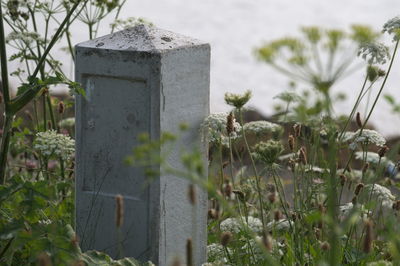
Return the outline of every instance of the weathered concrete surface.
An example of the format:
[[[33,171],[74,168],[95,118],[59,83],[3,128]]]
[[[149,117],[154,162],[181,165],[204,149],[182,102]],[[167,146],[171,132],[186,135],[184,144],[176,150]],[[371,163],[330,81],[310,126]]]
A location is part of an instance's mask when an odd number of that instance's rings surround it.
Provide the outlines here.
[[[115,194],[123,194],[125,205],[125,214],[121,237],[124,256],[132,256],[141,260],[151,260],[158,265],[168,265],[177,255],[185,262],[186,240],[191,237],[195,242],[195,261],[197,266],[205,261],[206,249],[206,208],[207,196],[205,192],[197,190],[197,204],[194,212],[187,198],[188,181],[172,176],[162,176],[148,186],[143,169],[124,165],[123,160],[138,143],[137,135],[144,132],[149,133],[152,139],[158,139],[162,131],[177,132],[179,123],[185,122],[189,124],[190,130],[179,142],[172,152],[169,162],[172,166],[179,167],[181,147],[188,149],[200,147],[206,155],[205,144],[200,142],[198,127],[203,118],[209,113],[209,84],[210,48],[208,44],[167,31],[143,25],[76,45],[76,80],[82,83],[87,94],[86,99],[78,95],[76,103],[76,230],[84,250],[93,249],[102,250],[114,257],[118,255],[117,230],[115,224]],[[193,226],[193,215],[196,221]]]

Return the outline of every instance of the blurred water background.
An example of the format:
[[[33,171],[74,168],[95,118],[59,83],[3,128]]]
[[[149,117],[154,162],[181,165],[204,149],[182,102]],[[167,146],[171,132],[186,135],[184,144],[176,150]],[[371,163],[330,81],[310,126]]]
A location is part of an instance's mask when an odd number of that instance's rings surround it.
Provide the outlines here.
[[[254,95],[250,103],[251,107],[266,115],[272,115],[274,101],[273,96],[288,88],[288,79],[275,71],[265,64],[257,61],[253,53],[255,47],[262,45],[266,41],[290,35],[297,35],[301,26],[307,26],[316,25],[328,28],[348,29],[351,24],[367,24],[380,31],[383,24],[389,19],[400,14],[400,0],[257,0],[127,0],[127,4],[121,13],[120,18],[135,17],[142,17],[152,22],[159,27],[209,42],[212,49],[211,76],[211,112],[226,111],[230,109],[224,102],[223,97],[225,92],[231,92],[240,93],[247,89],[251,89]],[[371,119],[374,125],[385,135],[400,135],[398,124],[400,120],[400,114],[391,114],[391,109],[385,100],[381,99]],[[348,95],[347,101],[341,104],[337,104],[334,109],[336,114],[349,113],[363,80],[364,71],[360,71],[335,86],[332,90],[336,92],[342,91]],[[400,99],[400,58],[398,58],[388,82],[384,93],[390,93]],[[75,43],[87,40],[87,29],[80,26],[73,29],[73,39]],[[110,29],[108,20],[99,29],[98,36],[108,33]],[[64,66],[73,74],[72,68],[64,53],[60,51],[60,58],[65,57]],[[390,43],[390,38],[386,38],[387,43]],[[363,104],[359,110],[364,111]]]

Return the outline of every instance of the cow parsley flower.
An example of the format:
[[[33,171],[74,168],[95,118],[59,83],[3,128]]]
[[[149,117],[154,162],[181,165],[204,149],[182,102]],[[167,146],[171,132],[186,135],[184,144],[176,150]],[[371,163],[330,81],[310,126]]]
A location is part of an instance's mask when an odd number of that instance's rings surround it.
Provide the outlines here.
[[[378,154],[374,152],[367,152],[364,154],[364,152],[362,152],[358,151],[360,152],[355,152],[355,158],[358,160],[364,160],[364,155],[366,162],[368,162],[372,164],[378,164],[379,162],[386,165],[387,164],[393,164],[393,162],[385,157],[380,157],[379,154]]]
[[[70,159],[73,155],[75,150],[75,141],[68,136],[62,134],[58,134],[55,130],[47,130],[49,131],[41,132],[37,133],[33,148],[43,155],[44,157],[49,158],[53,156],[57,157],[61,157],[62,159],[66,160]]]
[[[376,145],[377,146],[381,147],[385,145],[386,144],[386,140],[385,139],[381,134],[374,130],[365,129],[364,128],[360,136],[360,129],[359,129],[350,136],[350,134],[345,138],[352,141],[350,145],[349,146],[350,149],[354,150],[357,148],[357,144],[360,143],[365,144],[369,144],[371,143]]]
[[[236,218],[228,218],[221,222],[220,227],[221,231],[225,231],[233,233],[238,233],[244,229],[242,225],[243,224],[241,223],[248,224],[247,225],[252,232],[256,233],[260,233],[263,231],[261,219],[252,216],[248,216],[248,222],[246,223],[246,217],[242,217],[242,223]]]
[[[280,231],[284,231],[289,230],[290,226],[290,224],[289,220],[285,219],[281,219],[278,221],[274,221],[276,220],[269,222],[266,226],[266,228],[271,231],[272,230]]]
[[[358,56],[360,56],[370,64],[370,65],[375,64],[384,64],[390,59],[389,48],[384,45],[380,43],[365,43],[360,46],[360,48],[358,52]]]
[[[203,133],[203,140],[207,138],[209,142],[215,144],[220,143],[225,146],[229,146],[229,138],[226,127],[227,125],[227,119],[228,113],[215,113],[210,115],[201,123],[201,129]],[[239,137],[237,133],[241,130],[240,124],[234,120],[234,131],[230,135],[231,139],[235,139]]]
[[[388,21],[384,24],[382,32],[386,32],[389,34],[394,34],[393,39],[393,41],[398,41],[400,37],[400,17],[398,16],[396,16]]]
[[[238,109],[242,108],[250,99],[252,95],[250,90],[247,90],[243,95],[230,93],[225,93],[225,102],[229,105],[233,106]]]
[[[257,134],[257,135],[265,133],[277,133],[282,132],[282,127],[279,125],[271,122],[265,121],[259,120],[261,121],[254,121],[247,123],[243,126],[243,128],[246,133],[249,132]]]
[[[207,246],[207,261],[217,263],[224,263],[228,262],[227,258],[225,256],[225,252],[224,248],[221,244],[213,243]],[[230,254],[230,250],[228,247],[228,251]],[[213,265],[215,264],[210,264]]]

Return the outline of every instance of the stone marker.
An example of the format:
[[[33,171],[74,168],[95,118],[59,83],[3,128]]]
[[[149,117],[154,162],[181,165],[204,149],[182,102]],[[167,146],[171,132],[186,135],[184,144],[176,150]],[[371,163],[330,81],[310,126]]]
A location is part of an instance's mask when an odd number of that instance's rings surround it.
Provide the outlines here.
[[[190,129],[178,143],[169,161],[172,166],[179,167],[181,148],[200,147],[206,155],[205,143],[201,143],[199,135],[199,124],[209,113],[209,89],[210,47],[206,43],[153,27],[141,25],[132,28],[76,45],[76,80],[82,84],[86,92],[86,99],[79,95],[76,100],[76,230],[83,250],[94,249],[104,251],[116,259],[119,255],[120,246],[122,246],[122,255],[136,258],[143,261],[151,260],[158,265],[169,265],[174,258],[179,257],[185,262],[187,238],[192,238],[194,243],[194,257],[195,265],[199,265],[206,260],[206,214],[207,197],[206,192],[197,190],[197,204],[194,211],[188,200],[188,181],[176,177],[162,175],[149,185],[144,173],[144,169],[127,166],[122,162],[138,143],[137,135],[146,132],[154,139],[158,139],[162,131],[177,132],[180,123],[185,122],[189,125]],[[119,193],[124,197],[124,221],[119,238],[116,226],[116,197]]]

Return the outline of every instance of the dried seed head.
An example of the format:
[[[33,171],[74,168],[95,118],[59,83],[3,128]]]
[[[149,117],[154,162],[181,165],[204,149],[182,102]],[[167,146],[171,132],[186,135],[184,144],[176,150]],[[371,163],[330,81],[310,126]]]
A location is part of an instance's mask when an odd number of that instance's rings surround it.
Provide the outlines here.
[[[392,207],[395,211],[399,211],[400,209],[400,200],[398,200],[394,202],[392,206]]]
[[[190,237],[188,240],[187,238],[186,248],[186,252],[187,266],[194,266],[193,259],[193,247],[192,240]]]
[[[58,104],[57,110],[59,114],[63,114],[65,110],[65,106],[63,102],[64,101],[60,101]]]
[[[384,157],[387,152],[389,149],[389,147],[385,145],[386,146],[381,147],[378,152],[378,154],[380,158]]]
[[[357,203],[357,196],[354,196],[351,201],[353,205],[356,205]]]
[[[364,173],[368,170],[370,165],[369,162],[366,162],[363,167],[362,172]]]
[[[273,247],[273,242],[271,237],[269,233],[265,233],[264,231],[263,235],[263,239],[262,237],[263,244],[267,251],[272,251]]]
[[[267,196],[268,199],[271,204],[272,204],[276,202],[276,193],[269,193]]]
[[[235,129],[234,124],[234,116],[232,112],[231,111],[227,117],[227,121],[226,128],[228,135],[229,136],[230,136],[232,132],[233,133]]]
[[[356,122],[358,127],[361,128],[362,128],[363,124],[361,120],[361,116],[359,112],[357,112],[356,117]]]
[[[211,219],[217,219],[218,217],[218,211],[217,213],[216,209],[211,209],[209,210],[208,211],[208,218]]]
[[[190,184],[188,190],[188,197],[191,204],[194,205],[196,204],[196,195],[195,186],[192,184]]]
[[[291,151],[294,151],[295,144],[295,140],[294,136],[290,134],[288,138],[288,141],[289,147]]]
[[[275,210],[274,213],[274,220],[277,221],[278,221],[282,219],[282,212],[279,210]]]
[[[341,186],[344,186],[347,180],[347,177],[345,175],[341,174],[340,174],[339,179],[340,177],[340,182]]]
[[[116,198],[116,224],[117,228],[121,228],[123,224],[124,212],[124,204],[122,195],[117,195]]]
[[[275,193],[276,192],[276,188],[274,184],[270,184],[270,183],[266,185],[267,191],[271,193]]]
[[[231,198],[232,193],[233,189],[231,183],[229,182],[227,182],[224,187],[224,194],[227,198]]]
[[[350,173],[352,172],[352,169],[350,165],[349,165],[346,167],[346,171]]]
[[[47,121],[47,125],[48,129],[52,129],[52,125],[51,121]]]
[[[308,164],[307,163],[307,157],[306,148],[304,147],[303,146],[300,150],[299,156],[300,162],[304,165]]]
[[[363,244],[363,250],[366,254],[367,253],[371,252],[372,248],[373,236],[373,223],[369,220],[368,219],[365,223],[365,236]]]
[[[320,248],[324,251],[330,250],[330,244],[327,242],[325,241],[320,244]]]
[[[293,127],[294,132],[295,136],[294,134],[295,137],[300,137],[301,133],[301,124],[295,124]]]
[[[236,195],[241,202],[245,202],[246,199],[245,194],[245,193],[239,190],[233,190],[232,192]]]
[[[231,232],[223,232],[221,235],[220,242],[222,246],[226,247],[229,243],[231,240],[233,236]]]
[[[359,183],[356,187],[354,193],[357,197],[363,188],[364,186],[364,184],[363,183]]]
[[[229,161],[225,161],[224,163],[223,161],[222,168],[226,168],[229,164]]]
[[[50,256],[45,252],[43,252],[38,255],[37,260],[39,266],[52,266],[52,262]]]

